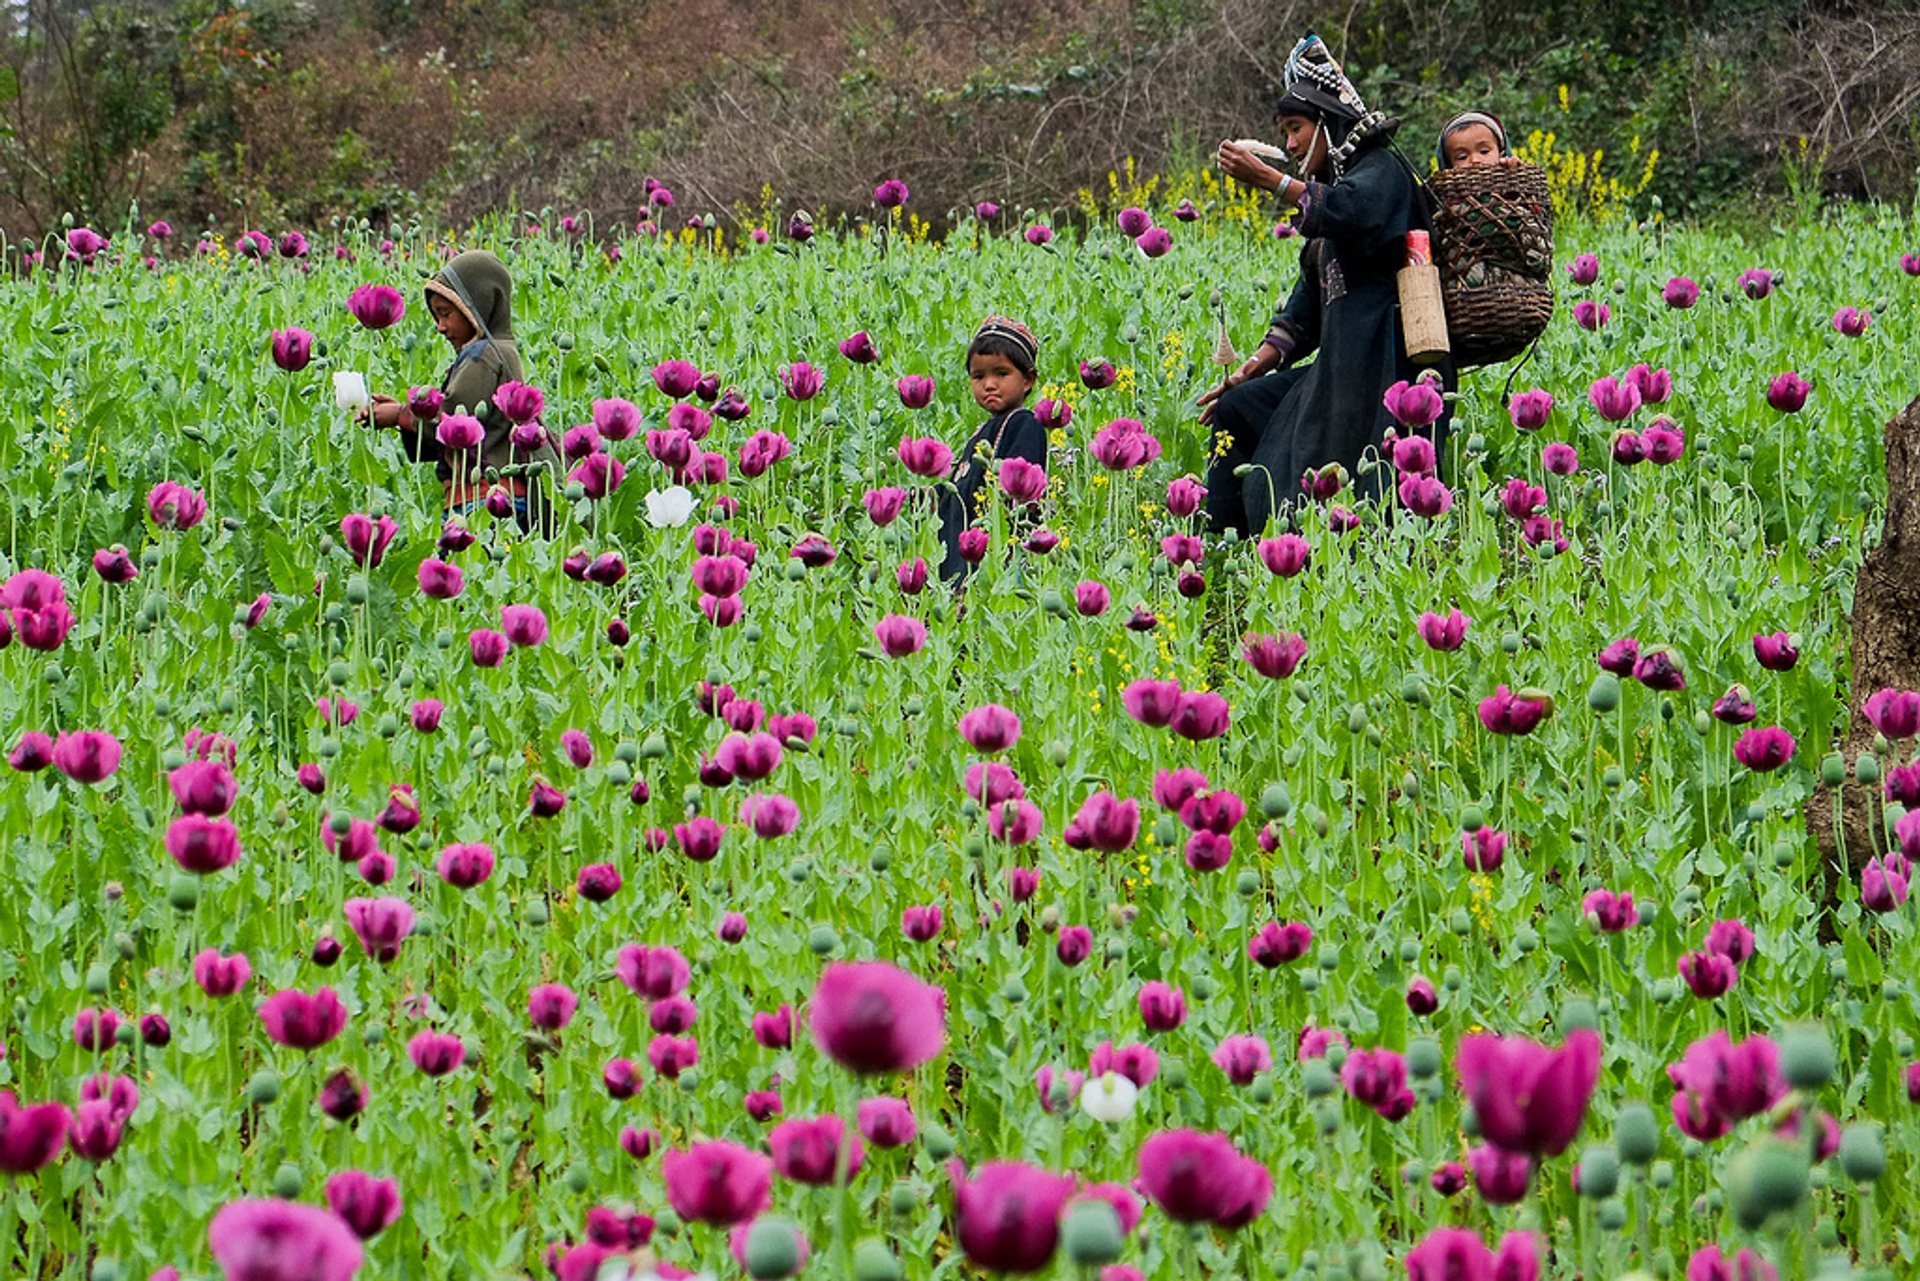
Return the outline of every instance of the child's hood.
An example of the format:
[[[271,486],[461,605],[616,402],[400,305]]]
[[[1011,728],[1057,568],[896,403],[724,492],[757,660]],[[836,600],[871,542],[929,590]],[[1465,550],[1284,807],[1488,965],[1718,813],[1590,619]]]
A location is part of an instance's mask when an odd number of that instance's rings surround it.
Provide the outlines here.
[[[428,281],[425,287],[428,294],[438,294],[456,306],[475,328],[479,336],[499,340],[512,340],[511,306],[512,280],[508,269],[497,256],[487,250],[468,250],[456,256]]]

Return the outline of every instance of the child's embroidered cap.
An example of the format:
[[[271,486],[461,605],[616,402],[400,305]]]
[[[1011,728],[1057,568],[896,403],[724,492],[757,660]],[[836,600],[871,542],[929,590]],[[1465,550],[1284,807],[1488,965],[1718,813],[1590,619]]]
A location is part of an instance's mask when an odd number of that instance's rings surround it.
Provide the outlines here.
[[[1000,315],[990,315],[982,321],[974,337],[975,343],[984,337],[997,336],[1010,340],[1022,349],[1031,363],[1037,365],[1038,341],[1032,330],[1020,321]]]

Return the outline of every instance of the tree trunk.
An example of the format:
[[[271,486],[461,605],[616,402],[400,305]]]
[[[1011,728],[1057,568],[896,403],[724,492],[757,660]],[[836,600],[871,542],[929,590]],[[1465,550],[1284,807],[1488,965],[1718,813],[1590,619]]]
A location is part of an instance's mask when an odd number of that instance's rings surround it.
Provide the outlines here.
[[[1886,424],[1884,436],[1888,497],[1882,541],[1867,553],[1857,577],[1851,622],[1851,680],[1849,733],[1842,747],[1849,768],[1845,782],[1837,789],[1821,783],[1805,808],[1806,822],[1820,849],[1827,902],[1838,900],[1841,875],[1852,879],[1888,838],[1873,828],[1881,809],[1877,786],[1854,782],[1852,765],[1863,754],[1872,755],[1875,731],[1860,710],[1867,696],[1882,688],[1920,689],[1920,397]]]

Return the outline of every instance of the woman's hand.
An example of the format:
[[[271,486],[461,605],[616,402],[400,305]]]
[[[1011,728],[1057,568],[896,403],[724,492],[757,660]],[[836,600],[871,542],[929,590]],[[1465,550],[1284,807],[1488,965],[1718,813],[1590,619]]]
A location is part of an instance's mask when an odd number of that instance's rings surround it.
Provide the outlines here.
[[[1244,367],[1229,372],[1219,386],[1201,395],[1195,403],[1200,407],[1199,421],[1202,426],[1211,426],[1217,403],[1225,394],[1245,382],[1248,377]]]
[[[1230,177],[1242,184],[1269,191],[1278,190],[1284,176],[1252,153],[1229,140],[1220,144],[1216,158],[1220,168]]]

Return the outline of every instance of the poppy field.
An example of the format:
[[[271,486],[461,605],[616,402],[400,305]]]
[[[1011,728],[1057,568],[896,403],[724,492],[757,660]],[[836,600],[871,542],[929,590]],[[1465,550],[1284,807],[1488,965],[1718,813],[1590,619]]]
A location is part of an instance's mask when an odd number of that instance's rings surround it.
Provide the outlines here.
[[[1294,528],[1220,541],[1199,524],[1208,442],[1191,402],[1219,380],[1222,331],[1245,352],[1296,275],[1299,241],[1206,195],[1058,229],[984,205],[939,243],[919,235],[904,182],[856,224],[591,231],[573,219],[501,220],[448,241],[343,228],[187,243],[158,224],[50,238],[0,290],[0,487],[0,877],[0,1272],[66,1280],[733,1276],[1441,1279],[1907,1276],[1920,1264],[1920,955],[1908,882],[1920,849],[1920,691],[1853,689],[1848,659],[1853,581],[1886,508],[1881,429],[1920,389],[1920,227],[1898,211],[1848,208],[1756,240],[1654,224],[1560,227],[1557,316],[1528,364],[1464,376],[1442,449],[1424,435],[1443,402],[1424,384],[1393,390],[1391,514],[1327,474]],[[453,248],[492,248],[510,268],[525,376],[496,407],[561,450],[552,537],[523,534],[506,501],[449,519],[435,475],[354,416],[369,391],[409,400],[454,451],[480,439],[467,407],[433,403],[447,360],[420,288]],[[1001,469],[961,596],[942,584],[932,491],[977,423],[963,352],[989,312],[1036,331],[1048,466]],[[1870,798],[1873,847],[1822,855],[1803,810],[1822,781]],[[1873,750],[1841,751],[1862,716]]]

